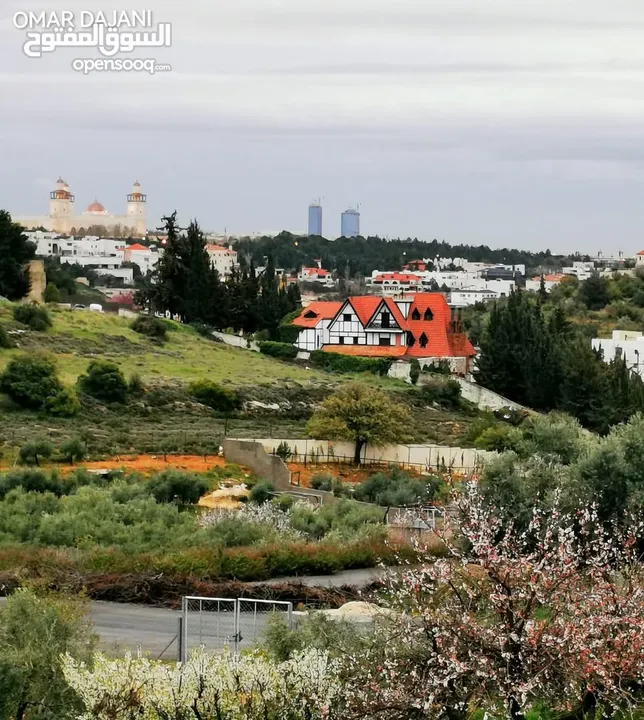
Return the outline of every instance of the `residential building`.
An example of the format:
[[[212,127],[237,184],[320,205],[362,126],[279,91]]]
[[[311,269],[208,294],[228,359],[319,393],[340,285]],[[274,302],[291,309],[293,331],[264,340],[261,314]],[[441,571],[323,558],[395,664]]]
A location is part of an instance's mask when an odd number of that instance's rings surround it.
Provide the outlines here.
[[[478,303],[483,302],[483,303],[496,300],[500,297],[499,293],[493,290],[467,289],[453,290],[448,297],[448,304],[453,308],[462,308],[472,306]]]
[[[75,197],[72,193],[68,184],[60,177],[50,195],[49,214],[42,216],[17,216],[13,220],[27,229],[43,227],[48,231],[75,235],[92,227],[104,228],[106,235],[125,237],[146,237],[146,218],[147,196],[142,193],[140,183],[135,182],[130,193],[126,197],[126,215],[110,214],[100,202],[94,200],[81,215],[75,212]]]
[[[320,267],[302,267],[296,279],[301,282],[318,282],[323,283],[326,285],[333,286],[335,282],[331,273],[327,270]]]
[[[476,353],[451,311],[442,293],[417,293],[413,296],[396,299],[387,297],[369,296],[352,297],[341,303],[322,302],[310,303],[292,323],[302,329],[296,345],[301,349],[309,351],[318,350],[358,356],[385,357],[407,360],[415,357],[422,365],[430,365],[442,360],[449,361],[453,371],[464,375],[469,372],[470,362]]]
[[[592,346],[594,350],[601,351],[604,362],[609,363],[616,359],[624,359],[629,368],[644,378],[644,336],[642,332],[614,330],[611,339],[592,339]]]
[[[558,286],[566,276],[563,274],[549,274],[543,276],[543,280],[546,292],[550,293],[554,287]],[[536,292],[540,291],[541,285],[542,277],[538,276],[526,281],[526,290]]]
[[[360,234],[360,214],[358,210],[354,209],[347,209],[341,216],[341,236],[348,238],[358,237]]]
[[[222,279],[228,278],[232,273],[233,269],[237,266],[237,252],[228,247],[211,244],[207,244],[206,249],[214,269],[218,271],[219,275]]]
[[[643,267],[644,265],[644,251],[639,251],[635,257],[636,265],[636,267]]]
[[[323,220],[323,211],[322,206],[318,203],[313,203],[309,206],[308,225],[308,236],[322,236],[323,226],[322,222]]]

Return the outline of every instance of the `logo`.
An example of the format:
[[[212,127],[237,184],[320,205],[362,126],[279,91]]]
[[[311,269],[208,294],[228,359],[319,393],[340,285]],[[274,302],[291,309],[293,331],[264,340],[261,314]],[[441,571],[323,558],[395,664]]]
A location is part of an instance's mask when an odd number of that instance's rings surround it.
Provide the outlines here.
[[[26,40],[23,46],[23,51],[29,58],[39,58],[60,48],[95,48],[104,58],[113,58],[120,53],[130,53],[140,48],[155,48],[170,47],[172,42],[172,28],[170,23],[154,23],[152,11],[146,10],[140,12],[114,11],[108,13],[88,11],[84,10],[79,13],[68,11],[16,12],[13,16],[13,24],[16,29],[26,32]]]

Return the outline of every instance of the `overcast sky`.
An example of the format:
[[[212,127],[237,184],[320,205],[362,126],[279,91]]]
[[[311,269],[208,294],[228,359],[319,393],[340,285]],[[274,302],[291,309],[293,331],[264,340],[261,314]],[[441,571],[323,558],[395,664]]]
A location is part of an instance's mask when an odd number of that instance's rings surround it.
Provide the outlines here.
[[[155,226],[161,215],[177,209],[183,222],[195,216],[207,230],[247,233],[282,229],[305,231],[309,201],[323,196],[325,236],[338,235],[340,211],[360,202],[363,234],[444,239],[450,242],[564,251],[639,250],[644,247],[644,10],[641,0],[297,0],[146,0],[131,5],[121,0],[45,0],[34,2],[0,1],[0,205],[17,215],[46,213],[49,187],[62,174],[76,195],[78,211],[97,198],[110,212],[122,212],[131,183],[138,178],[149,198],[149,226]],[[23,56],[24,32],[12,28],[13,13],[24,10],[133,10],[152,9],[155,22],[172,22],[173,46],[154,53],[139,50],[134,55],[172,64],[172,72],[153,76],[131,73],[79,75],[70,68],[74,57],[98,57],[97,51],[62,48],[38,60]]]

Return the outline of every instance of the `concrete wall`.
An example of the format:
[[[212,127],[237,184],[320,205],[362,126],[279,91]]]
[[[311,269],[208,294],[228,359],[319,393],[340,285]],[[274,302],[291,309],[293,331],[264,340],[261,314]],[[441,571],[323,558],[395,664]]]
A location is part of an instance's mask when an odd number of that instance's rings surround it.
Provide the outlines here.
[[[230,346],[245,349],[249,349],[255,352],[260,352],[259,345],[251,340],[250,345],[245,338],[236,335],[232,335],[216,331],[212,331],[212,335],[226,344]]]
[[[493,411],[508,407],[514,407],[522,409],[522,406],[494,392],[474,383],[468,381],[462,378],[454,378],[460,385],[463,398],[476,405],[481,409],[485,409]]]
[[[27,302],[34,302],[41,303],[43,300],[43,294],[46,287],[46,277],[44,267],[44,261],[36,259],[29,262],[29,274],[31,282],[31,288],[29,293],[25,300]]]
[[[422,370],[428,369],[433,366],[437,366],[440,362],[448,362],[450,370],[454,375],[462,376],[467,374],[468,365],[466,358],[418,358]],[[411,366],[410,361],[400,360],[393,363],[388,373],[389,377],[402,380],[406,382],[411,382],[410,375]]]
[[[279,457],[267,453],[261,443],[250,440],[241,440],[225,439],[223,444],[225,457],[227,461],[248,467],[259,477],[271,483],[276,490],[287,490],[291,487],[290,482],[290,471]]]
[[[393,463],[404,465],[411,465],[429,470],[445,467],[469,473],[479,470],[485,461],[495,456],[495,453],[469,448],[457,448],[438,445],[392,445],[379,448],[367,446],[363,455],[363,460],[366,464]],[[297,462],[310,461],[313,453],[313,462],[333,462],[343,458],[354,458],[354,443],[309,439],[258,439],[256,442],[261,444],[268,454],[274,453],[280,443],[286,442],[294,454],[292,461]]]

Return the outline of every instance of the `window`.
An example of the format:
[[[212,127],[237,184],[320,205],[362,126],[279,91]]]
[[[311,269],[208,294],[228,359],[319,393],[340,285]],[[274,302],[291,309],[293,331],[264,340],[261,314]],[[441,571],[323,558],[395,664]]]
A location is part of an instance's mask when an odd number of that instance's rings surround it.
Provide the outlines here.
[[[424,319],[425,321],[429,321],[433,320],[433,314],[431,310],[432,309],[427,308],[424,314]]]
[[[387,312],[383,312],[381,318],[381,324],[382,328],[389,328],[390,326],[390,314]]]
[[[344,345],[345,338],[341,336],[339,339],[339,343],[340,345]]]
[[[415,343],[415,339],[412,333],[408,331],[407,338],[407,344],[409,348],[414,347]]]
[[[382,346],[390,346],[391,344],[391,338],[388,336],[379,336],[379,345]]]
[[[427,335],[423,332],[419,340],[420,347],[422,348],[426,348],[428,341]]]
[[[350,313],[347,313],[343,314],[343,321],[346,322],[351,322],[352,318],[352,316]]]
[[[422,318],[421,317],[420,313],[417,308],[416,307],[412,313],[412,320],[419,320]]]
[[[358,337],[353,337],[353,344],[356,345],[358,344]]]
[[[304,316],[305,318],[310,319],[317,317],[317,315],[316,313],[312,311],[308,311]]]

